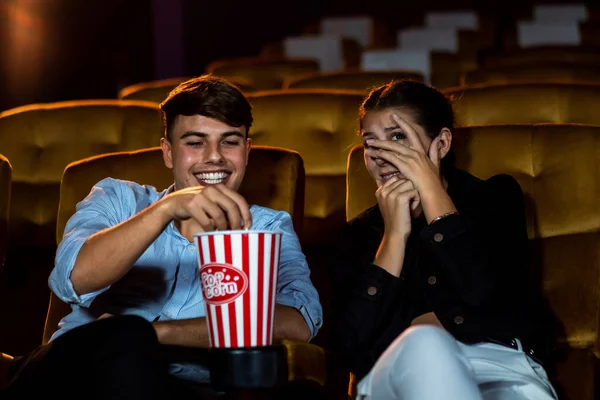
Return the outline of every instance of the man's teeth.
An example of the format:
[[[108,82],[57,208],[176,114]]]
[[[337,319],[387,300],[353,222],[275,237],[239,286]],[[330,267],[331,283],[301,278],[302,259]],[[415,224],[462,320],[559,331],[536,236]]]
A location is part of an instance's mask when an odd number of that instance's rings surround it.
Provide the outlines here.
[[[208,184],[216,184],[220,183],[225,180],[228,176],[229,174],[225,172],[214,172],[209,173],[204,173],[196,174],[197,179],[198,179]]]

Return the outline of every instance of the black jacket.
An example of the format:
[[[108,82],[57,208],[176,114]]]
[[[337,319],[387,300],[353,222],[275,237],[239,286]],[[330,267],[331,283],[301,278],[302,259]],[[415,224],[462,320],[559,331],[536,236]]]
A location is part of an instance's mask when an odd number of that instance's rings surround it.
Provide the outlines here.
[[[484,182],[463,171],[454,169],[447,175],[448,192],[460,214],[446,217],[428,226],[423,216],[413,220],[412,230],[407,242],[404,264],[400,277],[395,277],[372,263],[383,235],[384,224],[378,205],[371,208],[347,224],[339,251],[339,260],[332,306],[332,318],[331,347],[359,378],[365,375],[392,341],[410,325],[413,318],[432,310],[445,328],[457,339],[466,343],[489,341],[507,344],[514,338],[519,338],[534,357],[544,361],[551,346],[554,334],[547,335],[551,320],[548,312],[533,286],[529,284],[529,252],[523,194],[519,185],[513,177],[506,175],[497,175]]]

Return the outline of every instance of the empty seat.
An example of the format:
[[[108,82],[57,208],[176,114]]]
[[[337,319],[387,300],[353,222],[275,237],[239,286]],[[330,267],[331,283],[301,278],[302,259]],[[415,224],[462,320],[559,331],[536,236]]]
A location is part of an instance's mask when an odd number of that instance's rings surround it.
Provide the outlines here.
[[[345,72],[326,74],[315,74],[294,78],[284,83],[284,88],[293,88],[297,89],[301,88],[334,89],[342,89],[367,91],[373,87],[388,83],[392,80],[403,80],[407,79],[422,82],[424,79],[423,74],[417,72],[405,71],[349,71]]]
[[[121,89],[118,96],[120,99],[135,100],[143,100],[158,103],[162,103],[173,89],[183,82],[190,78],[173,78],[139,83],[131,85]],[[238,86],[242,91],[246,92],[253,91],[253,88],[245,82],[236,81],[233,79],[227,79],[232,83]]]
[[[169,93],[173,89],[188,78],[174,78],[152,81],[138,83],[127,86],[120,90],[118,96],[119,99],[134,100],[142,100],[160,103],[165,100]]]
[[[543,83],[566,82],[600,83],[600,69],[597,67],[572,65],[560,63],[546,63],[548,64],[530,65],[522,65],[499,67],[494,67],[480,68],[469,71],[461,77],[461,85],[469,85],[483,83],[506,83],[529,82]]]
[[[512,84],[489,84],[472,85],[444,90],[444,93],[450,97],[453,103],[458,126],[466,126],[487,124],[534,123],[550,122],[555,123],[575,123],[600,124],[600,115],[597,111],[600,100],[600,85],[576,83],[516,83]]]
[[[13,169],[13,180],[10,219],[10,246],[30,248],[35,247],[45,247],[54,248],[55,226],[59,195],[59,188],[63,170],[70,162],[103,153],[144,148],[158,144],[164,129],[156,103],[128,100],[83,100],[29,105],[0,113],[0,147],[4,155],[11,161]]]
[[[600,53],[597,48],[592,47],[574,46],[539,46],[541,47],[518,48],[502,51],[485,51],[481,53],[480,62],[480,66],[490,67],[524,65],[528,64],[543,65],[549,63],[566,63],[578,65],[596,66],[600,65]]]
[[[221,77],[245,84],[257,90],[263,90],[278,89],[282,88],[284,81],[290,78],[311,73],[319,72],[319,65],[316,60],[308,59],[298,59],[292,60],[279,58],[275,59],[253,58],[240,58],[234,59],[217,60],[213,62],[206,68],[206,72]]]
[[[255,144],[277,146],[295,150],[303,156],[306,172],[306,184],[305,219],[303,239],[309,242],[318,242],[331,240],[331,229],[340,228],[344,220],[344,186],[347,154],[353,145],[360,142],[358,135],[358,109],[363,96],[363,92],[327,90],[292,89],[285,91],[260,92],[247,96],[253,107],[254,123],[250,131],[250,136]]]

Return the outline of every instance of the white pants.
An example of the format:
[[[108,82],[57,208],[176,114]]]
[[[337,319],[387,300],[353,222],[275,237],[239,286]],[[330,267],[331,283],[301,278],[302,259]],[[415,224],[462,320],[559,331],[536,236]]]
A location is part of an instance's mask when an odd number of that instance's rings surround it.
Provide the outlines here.
[[[357,385],[357,399],[380,400],[396,399],[409,400],[483,400],[507,400],[511,399],[554,400],[558,398],[542,366],[526,355],[518,342],[519,350],[498,344],[486,343],[467,345],[456,340],[447,332],[435,326],[422,325],[409,328],[394,341],[380,357],[370,372]]]

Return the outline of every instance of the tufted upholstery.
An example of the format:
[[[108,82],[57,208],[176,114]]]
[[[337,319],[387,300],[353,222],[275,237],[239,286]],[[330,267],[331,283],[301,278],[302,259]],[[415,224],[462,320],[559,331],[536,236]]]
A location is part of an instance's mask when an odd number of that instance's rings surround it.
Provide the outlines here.
[[[539,124],[535,125],[494,125],[455,129],[453,146],[457,154],[458,166],[483,179],[499,173],[508,173],[518,180],[525,193],[528,227],[535,263],[535,271],[549,304],[563,326],[562,348],[567,349],[565,358],[557,365],[558,381],[565,392],[565,399],[586,400],[594,398],[594,390],[599,390],[600,342],[598,332],[600,328],[600,211],[598,204],[600,193],[600,126],[572,124]],[[347,194],[349,219],[375,203],[374,191],[375,187],[364,166],[362,147],[357,145],[349,156]]]
[[[4,155],[11,161],[13,169],[13,182],[11,216],[11,245],[30,245],[53,246],[61,176],[66,165],[70,162],[102,153],[136,149],[157,145],[163,133],[163,125],[155,103],[127,100],[82,100],[24,106],[0,113],[0,147]]]
[[[62,239],[65,225],[74,212],[78,202],[88,195],[93,185],[107,177],[128,180],[153,186],[159,190],[167,189],[173,182],[172,171],[165,167],[160,148],[156,147],[132,152],[123,152],[101,155],[69,164],[65,170],[60,189],[60,201],[56,233],[57,245]],[[288,212],[292,217],[296,231],[300,233],[302,226],[304,194],[304,172],[303,161],[298,153],[284,149],[265,146],[254,146],[251,151],[247,170],[240,191],[250,204],[256,204]],[[61,318],[68,312],[69,308],[52,294],[44,331],[43,343],[47,343]]]
[[[284,81],[292,77],[319,72],[319,65],[316,60],[308,59],[295,59],[293,60],[281,58],[272,59],[258,58],[238,58],[215,61],[206,67],[206,72],[218,76],[226,78],[231,78],[237,82],[241,82],[258,90],[265,90],[278,89],[282,88]]]
[[[124,88],[120,91],[118,96],[120,99],[133,100],[140,100],[149,101],[161,104],[173,89],[183,82],[191,78],[180,77],[139,83],[128,86]],[[242,91],[247,92],[255,90],[250,86],[243,82],[239,82],[232,79],[228,79],[233,83],[237,85]]]
[[[480,61],[482,66],[489,67],[510,66],[531,64],[540,65],[544,65],[548,63],[566,63],[578,65],[596,66],[600,65],[600,53],[594,48],[579,46],[541,46],[539,47],[517,48],[499,52],[495,51],[482,52]]]
[[[278,146],[298,151],[304,159],[307,179],[306,188],[304,239],[312,242],[326,241],[331,238],[329,228],[333,229],[343,224],[344,204],[344,181],[347,155],[353,144],[358,143],[360,139],[357,134],[358,118],[358,108],[363,96],[362,92],[326,90],[292,89],[286,91],[258,92],[247,96],[253,107],[254,124],[250,131],[250,136],[255,144]]]
[[[559,82],[579,82],[600,83],[600,71],[598,67],[586,66],[577,66],[560,63],[551,64],[549,63],[544,65],[525,65],[481,68],[469,71],[462,76],[461,81],[461,85],[467,85],[483,83],[505,83],[528,82],[546,83]]]
[[[0,272],[2,269],[6,254],[6,250],[8,239],[8,226],[9,218],[10,200],[12,177],[12,168],[8,159],[0,154]]]
[[[335,89],[343,89],[367,91],[373,87],[388,83],[392,80],[401,80],[408,79],[423,82],[424,77],[421,73],[408,71],[387,71],[383,72],[377,71],[358,71],[354,72],[343,72],[327,74],[313,74],[290,79],[284,83],[284,88]]]
[[[443,90],[452,100],[458,126],[467,126],[489,124],[518,123],[528,124],[533,123],[577,123],[600,124],[600,114],[597,110],[600,99],[600,85],[577,83],[516,83],[512,84],[490,84],[473,85]]]

